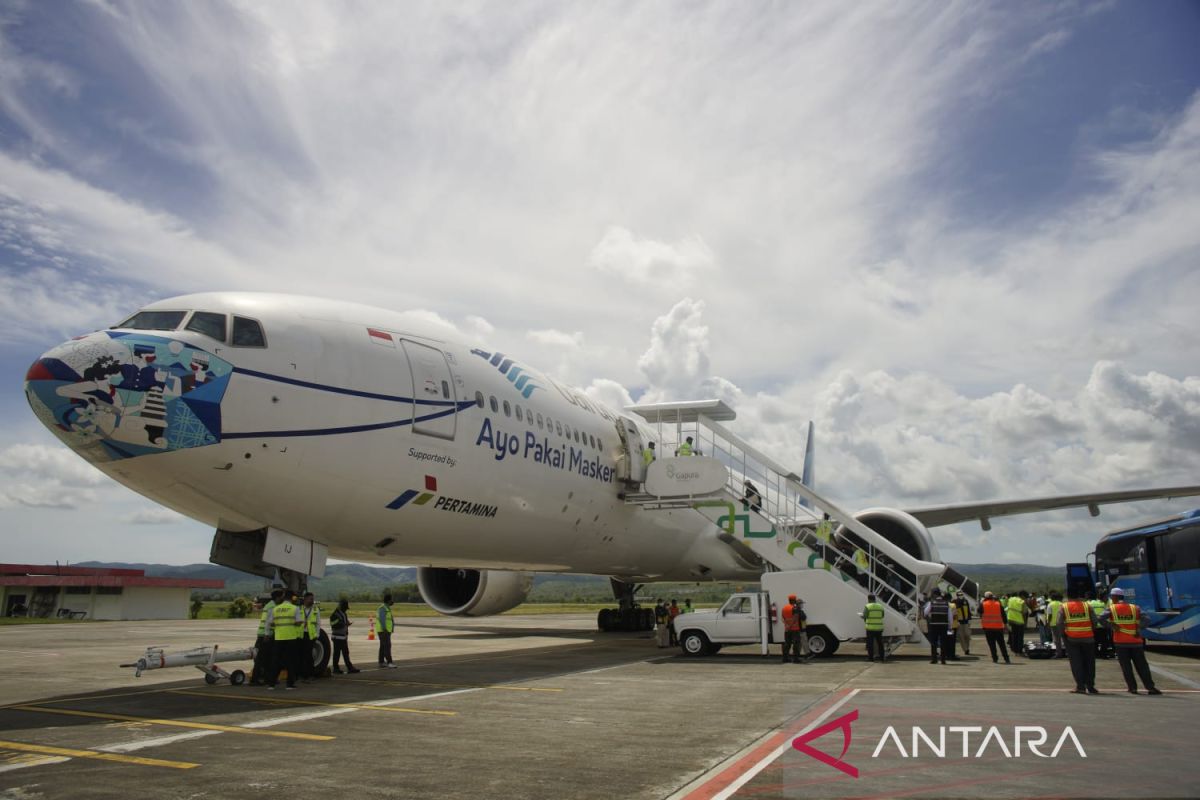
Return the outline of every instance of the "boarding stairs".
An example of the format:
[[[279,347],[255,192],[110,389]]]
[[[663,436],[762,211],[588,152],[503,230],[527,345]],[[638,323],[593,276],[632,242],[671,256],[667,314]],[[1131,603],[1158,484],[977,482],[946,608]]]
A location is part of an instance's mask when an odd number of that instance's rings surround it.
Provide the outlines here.
[[[810,617],[843,619],[839,638],[860,638],[863,634],[862,620],[856,616],[871,592],[885,608],[885,623],[890,645],[921,639],[917,627],[919,597],[928,595],[947,569],[945,565],[917,559],[805,484],[800,476],[762,453],[702,411],[665,404],[631,408],[660,429],[660,452],[673,452],[676,442],[692,436],[696,457],[660,459],[656,469],[681,468],[694,458],[715,459],[725,467],[725,484],[701,495],[666,496],[637,492],[626,493],[624,502],[652,509],[690,508],[713,522],[715,536],[732,550],[737,561],[749,570],[787,573],[795,579],[786,585],[800,587],[796,593],[805,600]],[[853,608],[853,619],[846,620],[847,608]]]

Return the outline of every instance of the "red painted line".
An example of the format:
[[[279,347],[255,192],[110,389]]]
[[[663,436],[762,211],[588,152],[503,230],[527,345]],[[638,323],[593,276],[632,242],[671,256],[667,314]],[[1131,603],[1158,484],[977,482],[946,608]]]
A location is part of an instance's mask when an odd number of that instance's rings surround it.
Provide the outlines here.
[[[807,712],[786,731],[782,731],[771,736],[750,752],[684,796],[681,800],[710,800],[725,789],[786,741],[800,734],[809,723],[852,691],[852,689],[843,689],[830,698],[828,702]]]

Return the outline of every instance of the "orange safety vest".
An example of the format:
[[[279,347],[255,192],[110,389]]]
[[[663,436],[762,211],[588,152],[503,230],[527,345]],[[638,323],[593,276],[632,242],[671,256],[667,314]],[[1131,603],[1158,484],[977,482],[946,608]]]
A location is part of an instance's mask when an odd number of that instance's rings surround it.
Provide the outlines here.
[[[1140,645],[1145,642],[1139,631],[1140,609],[1135,605],[1124,602],[1111,605],[1112,620],[1114,625],[1113,636],[1113,644],[1125,644]]]
[[[1086,640],[1094,639],[1090,614],[1087,604],[1082,601],[1072,600],[1064,604],[1063,611],[1065,618],[1065,632],[1067,637],[1071,639]]]
[[[790,603],[785,605],[782,612],[785,631],[798,631],[802,630],[801,621],[799,615],[793,605]]]
[[[982,604],[981,624],[983,629],[988,630],[996,630],[1005,628],[1000,601],[994,600],[984,600]]]

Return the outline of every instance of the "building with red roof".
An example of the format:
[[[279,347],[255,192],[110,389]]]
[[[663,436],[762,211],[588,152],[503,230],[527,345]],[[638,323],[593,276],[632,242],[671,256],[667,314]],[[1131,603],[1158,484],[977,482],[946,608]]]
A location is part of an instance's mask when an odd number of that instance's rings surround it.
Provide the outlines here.
[[[0,608],[6,616],[111,620],[184,619],[188,617],[192,589],[224,589],[224,581],[215,579],[153,577],[145,575],[145,570],[50,565],[0,564]]]

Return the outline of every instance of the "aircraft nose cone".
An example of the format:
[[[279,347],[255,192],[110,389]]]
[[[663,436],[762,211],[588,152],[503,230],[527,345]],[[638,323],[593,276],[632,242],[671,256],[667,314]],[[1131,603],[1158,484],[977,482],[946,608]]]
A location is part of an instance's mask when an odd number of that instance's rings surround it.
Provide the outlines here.
[[[212,444],[220,441],[220,404],[233,367],[229,363],[192,344],[159,335],[102,331],[70,340],[46,352],[29,367],[25,381],[26,396],[35,415],[62,441],[90,461],[107,461]]]

